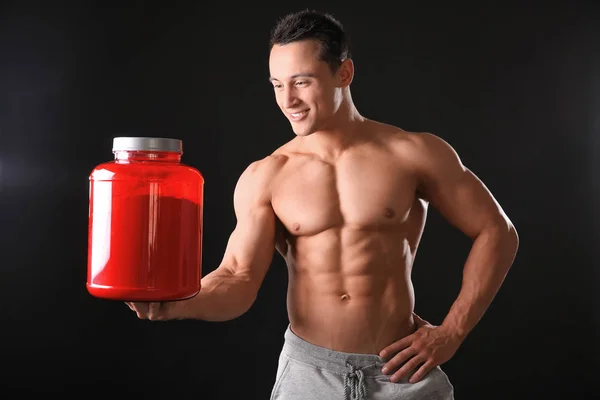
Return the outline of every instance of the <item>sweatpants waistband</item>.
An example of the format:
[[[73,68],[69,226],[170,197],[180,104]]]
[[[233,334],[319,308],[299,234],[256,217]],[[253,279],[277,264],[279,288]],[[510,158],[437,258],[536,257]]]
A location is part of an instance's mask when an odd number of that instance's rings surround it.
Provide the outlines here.
[[[346,374],[351,370],[361,370],[365,376],[384,376],[381,370],[386,361],[376,354],[369,354],[351,353],[335,351],[327,348],[315,345],[301,338],[294,333],[289,325],[284,335],[285,343],[284,341],[283,352],[292,359],[301,362],[339,374]]]

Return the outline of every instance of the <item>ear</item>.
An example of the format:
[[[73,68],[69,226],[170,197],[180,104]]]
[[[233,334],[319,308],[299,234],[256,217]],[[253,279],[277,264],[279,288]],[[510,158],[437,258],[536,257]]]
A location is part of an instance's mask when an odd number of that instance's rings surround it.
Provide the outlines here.
[[[352,60],[348,58],[348,59],[344,60],[340,66],[338,70],[339,82],[341,87],[348,87],[351,83],[353,79],[354,75],[354,65]]]

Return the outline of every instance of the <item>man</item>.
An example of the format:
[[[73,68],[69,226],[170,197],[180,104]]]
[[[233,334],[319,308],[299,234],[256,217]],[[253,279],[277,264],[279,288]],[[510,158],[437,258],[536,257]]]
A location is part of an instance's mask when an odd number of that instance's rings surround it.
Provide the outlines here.
[[[229,240],[221,265],[202,279],[202,290],[193,299],[163,304],[128,303],[141,319],[162,320],[191,318],[214,321],[230,320],[243,314],[252,306],[276,250],[284,257],[289,269],[287,302],[290,321],[271,399],[453,399],[453,387],[439,366],[450,359],[485,312],[500,287],[514,259],[519,242],[514,226],[482,182],[467,169],[449,144],[432,134],[410,132],[363,117],[354,105],[349,88],[355,71],[342,25],[328,14],[305,11],[283,17],[272,32],[269,68],[277,104],[289,120],[296,137],[265,158],[250,164],[240,177],[233,195],[237,224]],[[440,326],[432,325],[415,315],[411,270],[422,233],[429,203],[474,242],[464,268],[462,290]]]

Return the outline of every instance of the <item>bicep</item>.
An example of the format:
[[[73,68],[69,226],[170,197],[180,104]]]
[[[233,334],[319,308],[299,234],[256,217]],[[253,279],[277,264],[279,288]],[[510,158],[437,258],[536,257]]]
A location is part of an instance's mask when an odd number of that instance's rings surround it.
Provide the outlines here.
[[[427,143],[420,171],[421,171],[420,190],[433,207],[452,224],[471,238],[475,238],[480,232],[489,227],[507,223],[508,221],[502,209],[485,184],[471,171],[463,165],[459,157],[450,145],[438,138],[430,136],[426,138]]]
[[[225,253],[223,264],[237,274],[244,274],[260,285],[271,263],[275,247],[275,219],[273,211],[269,205],[249,205],[236,212],[237,220],[236,226],[229,239]]]
[[[222,264],[223,268],[228,268],[230,272],[250,280],[258,287],[262,282],[271,263],[275,249],[275,215],[270,202],[269,188],[270,178],[269,170],[257,164],[252,164],[241,176],[235,189],[234,196],[234,207],[236,219],[236,225],[228,241]]]

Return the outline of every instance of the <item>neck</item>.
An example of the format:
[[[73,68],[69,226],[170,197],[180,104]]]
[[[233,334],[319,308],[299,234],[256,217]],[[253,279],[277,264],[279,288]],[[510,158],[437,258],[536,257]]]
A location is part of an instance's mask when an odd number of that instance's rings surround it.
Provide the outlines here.
[[[351,99],[348,92],[344,97],[337,112],[332,117],[328,123],[321,129],[308,136],[299,138],[299,144],[308,151],[319,155],[324,159],[336,159],[346,149],[356,143],[359,136],[359,127],[366,119],[359,113]]]

